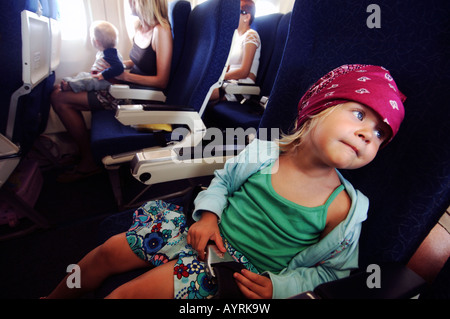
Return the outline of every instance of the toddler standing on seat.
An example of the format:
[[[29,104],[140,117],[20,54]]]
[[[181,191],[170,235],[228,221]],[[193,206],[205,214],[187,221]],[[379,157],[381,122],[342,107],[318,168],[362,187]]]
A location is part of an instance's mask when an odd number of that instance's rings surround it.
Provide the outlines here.
[[[96,21],[91,25],[90,32],[92,45],[98,50],[95,61],[90,72],[82,72],[73,77],[65,77],[61,82],[61,91],[72,91],[76,93],[84,91],[106,90],[114,82],[114,78],[124,72],[124,67],[121,56],[116,47],[118,40],[118,32],[114,25],[106,21]]]
[[[110,294],[109,298],[213,298],[218,290],[217,280],[206,275],[204,258],[207,241],[214,241],[220,251],[227,251],[244,269],[234,273],[228,282],[235,280],[241,292],[248,298],[286,298],[308,291],[325,282],[349,276],[351,270],[358,267],[358,242],[362,223],[367,217],[368,199],[340,174],[337,169],[356,169],[371,162],[380,148],[389,143],[396,134],[404,117],[403,97],[388,71],[381,67],[369,65],[344,65],[325,75],[302,97],[298,106],[298,116],[294,133],[283,137],[277,142],[254,140],[236,157],[226,162],[224,168],[215,172],[215,176],[207,190],[201,191],[195,200],[194,224],[188,227],[181,207],[160,201],[151,201],[136,210],[133,223],[128,232],[113,236],[82,259],[79,264],[82,272],[80,289],[68,289],[64,279],[49,297],[74,297],[99,286],[108,276],[141,267],[156,266],[137,278],[119,287]]]

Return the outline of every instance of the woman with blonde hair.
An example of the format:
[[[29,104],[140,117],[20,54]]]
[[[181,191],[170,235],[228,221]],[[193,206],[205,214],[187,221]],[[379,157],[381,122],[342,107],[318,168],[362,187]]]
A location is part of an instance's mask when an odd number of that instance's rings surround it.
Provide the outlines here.
[[[115,78],[120,81],[164,89],[168,85],[171,64],[173,43],[171,28],[168,18],[168,7],[167,0],[129,0],[132,13],[139,18],[133,40],[133,46],[129,54],[130,60],[123,61],[128,70]],[[81,112],[98,109],[114,109],[122,102],[113,98],[107,90],[103,90],[77,93],[69,91],[62,91],[59,86],[54,89],[51,98],[52,105],[68,132],[75,140],[79,149],[81,159],[77,167],[72,171],[64,173],[58,177],[58,182],[70,182],[79,180],[98,173],[100,169],[91,154],[89,134]]]

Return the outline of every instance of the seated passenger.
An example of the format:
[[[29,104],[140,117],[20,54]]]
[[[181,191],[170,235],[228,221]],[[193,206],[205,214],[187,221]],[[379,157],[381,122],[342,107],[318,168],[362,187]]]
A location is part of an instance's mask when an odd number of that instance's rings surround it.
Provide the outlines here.
[[[163,89],[167,86],[169,79],[173,45],[171,29],[168,17],[168,7],[167,0],[129,0],[132,11],[139,19],[133,41],[133,46],[130,53],[130,59],[123,63],[130,72],[122,72],[116,79],[126,82],[133,83],[144,86],[154,87]],[[52,93],[51,99],[52,105],[68,132],[75,140],[79,149],[81,160],[77,167],[72,171],[64,173],[57,178],[59,182],[70,182],[78,180],[99,172],[99,168],[93,158],[90,147],[90,138],[81,111],[88,111],[94,109],[114,109],[122,102],[113,98],[107,90],[102,90],[76,93],[71,91],[62,91],[58,85]]]
[[[367,218],[368,200],[339,173],[336,169],[357,169],[371,162],[381,147],[389,143],[396,134],[404,117],[403,97],[387,70],[378,66],[364,65],[344,65],[323,76],[301,99],[298,108],[297,126],[294,133],[276,142],[255,140],[235,158],[228,161],[222,169],[217,171],[208,189],[199,193],[195,201],[194,219],[198,221],[188,228],[182,208],[160,201],[150,201],[136,210],[130,231],[112,237],[89,253],[78,264],[81,270],[81,289],[68,289],[65,278],[48,297],[52,298],[75,297],[99,286],[108,276],[137,268],[156,266],[137,278],[121,286],[110,294],[109,298],[212,298],[218,290],[216,281],[205,274],[205,247],[211,239],[223,253],[227,251],[244,269],[232,275],[246,298],[286,298],[313,289],[321,283],[348,276],[351,270],[358,267],[358,243],[362,222]],[[365,83],[359,79],[364,76]]]
[[[239,83],[255,84],[257,73],[259,65],[259,61],[261,48],[261,42],[257,31],[251,29],[251,25],[255,17],[255,3],[251,0],[241,0],[241,11],[238,29],[237,30],[238,35],[234,40],[230,54],[229,64],[224,79],[226,81],[223,85],[224,88],[228,85],[235,85]],[[214,101],[222,98],[220,88],[213,91],[210,99]],[[225,94],[225,99],[231,101],[236,101],[235,95],[229,94]]]

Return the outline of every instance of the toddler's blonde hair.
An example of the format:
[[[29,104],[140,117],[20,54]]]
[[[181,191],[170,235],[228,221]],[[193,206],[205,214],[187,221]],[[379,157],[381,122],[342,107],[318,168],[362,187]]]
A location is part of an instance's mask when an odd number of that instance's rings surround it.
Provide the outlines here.
[[[91,40],[97,40],[101,46],[105,49],[113,48],[117,46],[118,40],[118,31],[116,27],[112,24],[106,21],[96,21],[91,24],[90,32]]]

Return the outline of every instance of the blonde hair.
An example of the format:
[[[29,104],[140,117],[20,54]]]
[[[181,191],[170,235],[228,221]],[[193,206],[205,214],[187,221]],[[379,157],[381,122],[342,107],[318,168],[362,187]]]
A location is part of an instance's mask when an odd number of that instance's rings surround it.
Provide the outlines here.
[[[96,21],[91,24],[90,31],[91,40],[97,40],[101,46],[105,49],[113,48],[117,45],[118,41],[118,31],[116,27],[112,24],[106,21]]]
[[[334,106],[327,108],[321,112],[315,115],[311,115],[304,123],[300,128],[297,123],[294,129],[293,128],[293,133],[287,135],[283,134],[277,142],[281,152],[284,153],[291,151],[293,151],[300,146],[301,146],[305,139],[318,124],[325,118],[335,110],[344,104],[338,104]]]
[[[152,27],[158,24],[164,27],[170,28],[170,24],[168,16],[168,5],[167,0],[131,0],[133,1],[136,13],[140,20],[140,24],[144,23],[149,26]]]

